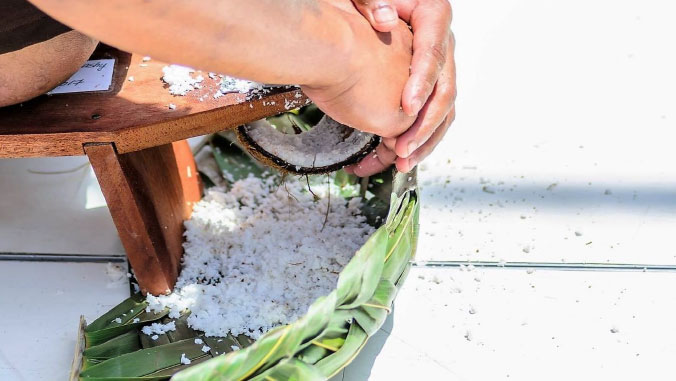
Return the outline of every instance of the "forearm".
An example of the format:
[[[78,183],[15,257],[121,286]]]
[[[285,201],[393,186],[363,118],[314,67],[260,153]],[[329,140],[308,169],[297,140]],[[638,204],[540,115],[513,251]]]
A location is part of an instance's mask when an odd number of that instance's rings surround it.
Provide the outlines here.
[[[315,0],[202,0],[198,2],[179,0],[146,1],[142,0],[112,0],[104,2],[81,0],[29,0],[34,4],[62,23],[120,49],[149,55],[163,61],[182,64],[266,83],[292,83],[316,86],[322,85],[324,79],[344,75],[350,58],[350,45],[354,37],[349,23],[345,22],[347,14],[327,2]]]

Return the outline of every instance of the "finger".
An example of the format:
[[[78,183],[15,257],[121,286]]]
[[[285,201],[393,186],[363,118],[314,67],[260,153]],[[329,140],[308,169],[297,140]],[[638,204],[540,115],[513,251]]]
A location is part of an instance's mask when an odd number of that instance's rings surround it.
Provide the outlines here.
[[[380,144],[374,153],[368,155],[357,164],[347,167],[356,175],[360,177],[369,176],[383,171],[391,166],[395,162],[396,154],[387,148],[384,144]]]
[[[397,26],[399,17],[396,8],[390,0],[353,0],[355,6],[363,16],[367,19],[374,29],[380,32],[390,32]]]
[[[396,139],[397,138],[382,138],[382,144],[383,144],[390,150],[394,152],[395,151]]]
[[[431,95],[412,126],[408,130],[398,137],[394,150],[397,155],[404,158],[410,156],[415,150],[426,142],[431,137],[435,130],[442,122],[454,105],[456,94],[455,69],[455,64],[452,51],[448,56],[443,70],[435,87]]]
[[[448,98],[445,96],[435,87],[435,89],[427,102],[419,114],[417,119],[411,127],[397,138],[394,151],[397,155],[404,158],[408,157],[428,140],[432,135],[437,127],[441,124],[448,113],[452,105]]]
[[[409,115],[416,115],[422,108],[433,89],[448,57],[454,51],[448,47],[452,44],[450,31],[451,15],[450,3],[446,0],[439,1],[429,1],[419,4],[411,13],[410,22],[413,32],[413,53],[411,67],[411,75],[404,88],[402,96],[402,109]]]
[[[408,172],[420,162],[426,158],[434,149],[442,139],[455,118],[455,108],[454,105],[446,118],[445,118],[443,122],[435,131],[428,141],[415,151],[412,155],[407,158],[402,158],[400,157],[396,159],[396,167],[401,172]]]

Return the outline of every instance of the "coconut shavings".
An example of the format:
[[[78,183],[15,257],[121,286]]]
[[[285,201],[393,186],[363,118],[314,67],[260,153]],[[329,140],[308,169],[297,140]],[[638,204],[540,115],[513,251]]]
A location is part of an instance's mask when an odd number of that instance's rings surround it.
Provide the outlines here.
[[[192,74],[196,71],[193,69],[188,67],[177,65],[169,65],[162,68],[163,74],[162,80],[169,85],[169,90],[172,95],[185,95],[190,91],[201,88],[200,84],[204,78],[200,75],[193,77]]]
[[[261,92],[269,92],[269,90],[265,89],[264,85],[260,83],[228,76],[227,75],[222,77],[220,84],[220,92],[223,94],[235,92],[238,93]]]
[[[153,323],[149,326],[145,326],[142,328],[142,332],[147,335],[158,334],[163,334],[167,332],[176,330],[175,322],[172,321],[166,324],[157,323]]]
[[[181,356],[180,360],[181,364],[187,365],[191,364],[191,360],[185,356],[185,353],[182,353]]]
[[[210,336],[220,336],[245,334],[255,339],[274,327],[292,322],[304,315],[310,305],[316,298],[328,294],[335,288],[339,273],[374,230],[360,213],[360,200],[356,198],[348,201],[335,194],[331,195],[330,212],[326,218],[328,202],[326,186],[313,186],[312,192],[321,198],[317,202],[299,181],[289,179],[283,187],[275,183],[275,177],[264,179],[250,177],[234,183],[229,193],[212,188],[201,202],[195,205],[192,216],[186,223],[183,267],[172,294],[157,296],[148,295],[149,309],[159,312],[168,306],[171,314],[179,315],[182,311],[191,310],[187,320],[189,326]]]
[[[169,85],[169,92],[173,95],[177,95],[184,96],[191,91],[202,88],[202,84],[204,77],[198,73],[199,71],[189,67],[178,65],[170,65],[164,67],[162,80]],[[255,97],[260,99],[271,90],[263,84],[256,82],[220,74],[217,74],[209,72],[208,77],[213,80],[220,78],[218,89],[211,95],[215,99],[219,98],[228,93],[240,93],[247,94],[247,99],[252,99]],[[204,101],[203,96],[199,100]]]

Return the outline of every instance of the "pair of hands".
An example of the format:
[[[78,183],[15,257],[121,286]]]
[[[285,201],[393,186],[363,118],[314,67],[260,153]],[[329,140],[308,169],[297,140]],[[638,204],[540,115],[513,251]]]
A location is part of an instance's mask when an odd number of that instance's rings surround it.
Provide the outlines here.
[[[432,152],[454,120],[455,114],[454,102],[456,93],[454,51],[455,42],[450,27],[452,14],[448,0],[351,0],[355,4],[333,3],[342,10],[356,37],[352,64],[347,76],[325,87],[303,87],[306,94],[333,118],[344,124],[382,136],[383,141],[376,151],[346,170],[359,176],[367,176],[382,171],[394,163],[399,171],[407,172]]]

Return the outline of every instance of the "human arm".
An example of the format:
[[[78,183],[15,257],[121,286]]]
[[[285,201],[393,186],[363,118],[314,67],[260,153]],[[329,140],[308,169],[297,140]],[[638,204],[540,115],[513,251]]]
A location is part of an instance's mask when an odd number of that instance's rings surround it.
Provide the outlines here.
[[[399,136],[415,119],[400,110],[402,89],[408,77],[411,37],[405,25],[401,24],[391,33],[384,34],[375,32],[349,1],[297,0],[201,0],[198,5],[180,0],[147,1],[139,0],[111,0],[103,3],[84,0],[30,0],[46,13],[71,27],[118,48],[150,55],[159,60],[187,65],[266,83],[297,83],[328,114],[341,123],[383,136]]]

